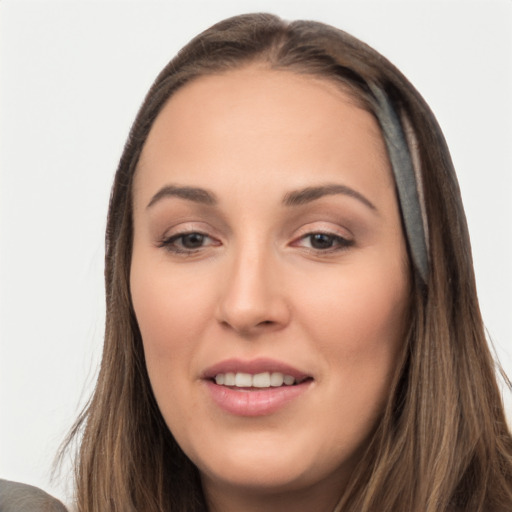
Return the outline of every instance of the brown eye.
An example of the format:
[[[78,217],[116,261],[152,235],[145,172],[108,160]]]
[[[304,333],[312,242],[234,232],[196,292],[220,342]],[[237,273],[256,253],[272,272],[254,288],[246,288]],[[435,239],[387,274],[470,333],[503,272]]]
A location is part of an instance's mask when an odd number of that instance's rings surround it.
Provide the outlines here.
[[[323,233],[314,233],[316,234],[309,235],[311,247],[315,249],[327,249],[332,248],[336,241],[335,239],[340,237],[337,237]]]
[[[293,245],[321,253],[328,253],[340,251],[346,249],[354,244],[354,240],[349,240],[333,233],[321,232],[313,232],[303,236],[297,241]]]
[[[193,253],[207,247],[219,245],[219,242],[206,234],[198,232],[184,232],[172,236],[163,240],[160,245],[170,252],[181,254]]]
[[[181,240],[181,244],[183,248],[190,249],[196,249],[202,246],[206,237],[206,236],[200,233],[188,233],[180,236]]]

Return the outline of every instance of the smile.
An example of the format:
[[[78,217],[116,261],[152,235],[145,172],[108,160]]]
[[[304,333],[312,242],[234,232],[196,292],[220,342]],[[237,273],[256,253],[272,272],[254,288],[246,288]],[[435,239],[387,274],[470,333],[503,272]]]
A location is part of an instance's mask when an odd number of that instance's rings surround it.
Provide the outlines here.
[[[206,387],[207,393],[213,404],[225,413],[232,415],[246,417],[264,416],[276,413],[286,408],[307,393],[314,381],[312,376],[285,363],[265,358],[248,361],[237,359],[225,360],[207,369],[202,376],[202,380]]]
[[[302,381],[298,381],[294,376],[285,374],[280,372],[265,372],[254,374],[239,372],[235,373],[230,372],[226,373],[220,373],[216,375],[214,379],[217,385],[241,388],[265,388],[287,386],[292,386]]]

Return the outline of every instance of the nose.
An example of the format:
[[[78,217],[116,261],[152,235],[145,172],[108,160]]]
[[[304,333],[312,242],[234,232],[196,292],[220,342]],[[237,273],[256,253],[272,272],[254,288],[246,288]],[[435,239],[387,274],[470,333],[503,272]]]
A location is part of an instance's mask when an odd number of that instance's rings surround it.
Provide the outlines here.
[[[234,256],[230,262],[226,262],[227,270],[221,286],[221,294],[217,309],[217,319],[222,325],[231,329],[244,336],[253,336],[260,333],[282,329],[287,325],[290,319],[290,309],[284,284],[277,262],[272,257],[264,254],[262,250],[253,248]]]

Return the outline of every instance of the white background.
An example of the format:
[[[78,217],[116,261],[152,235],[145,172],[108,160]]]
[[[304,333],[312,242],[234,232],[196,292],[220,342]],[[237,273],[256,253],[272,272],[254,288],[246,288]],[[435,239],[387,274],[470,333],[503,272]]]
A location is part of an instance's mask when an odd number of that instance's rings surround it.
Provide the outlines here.
[[[0,402],[0,477],[39,485],[64,500],[70,480],[70,465],[53,484],[49,479],[53,455],[92,389],[101,349],[104,317],[102,272],[103,235],[110,184],[131,123],[144,94],[161,68],[191,37],[222,18],[244,12],[270,11],[289,19],[304,18],[328,22],[363,39],[393,61],[419,89],[436,114],[448,140],[460,182],[471,231],[479,293],[485,322],[507,372],[512,375],[512,1],[438,1],[275,1],[101,2],[4,0],[0,2]]]

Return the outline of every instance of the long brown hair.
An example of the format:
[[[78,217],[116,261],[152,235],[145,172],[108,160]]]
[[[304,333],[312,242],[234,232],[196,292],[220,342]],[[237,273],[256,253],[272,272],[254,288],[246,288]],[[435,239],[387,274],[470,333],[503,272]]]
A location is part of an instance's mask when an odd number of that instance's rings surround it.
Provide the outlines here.
[[[505,420],[493,361],[487,344],[477,299],[468,233],[457,181],[444,137],[429,107],[401,73],[380,54],[346,33],[318,22],[299,21],[287,23],[267,13],[238,16],[218,23],[192,40],[160,73],[146,97],[135,120],[119,164],[112,191],[107,224],[105,273],[107,314],[103,356],[95,393],[74,427],[71,437],[80,440],[76,469],[78,511],[165,512],[207,510],[196,469],[176,443],[156,406],[145,365],[142,342],[131,303],[129,280],[132,240],[132,185],[140,153],[154,121],[168,99],[180,87],[200,76],[222,73],[256,61],[275,68],[335,81],[370,111],[374,103],[368,83],[376,84],[385,93],[403,124],[416,170],[421,177],[422,201],[427,222],[429,273],[426,283],[411,263],[412,291],[408,335],[387,404],[370,445],[353,473],[341,500],[343,512],[405,512],[500,511],[512,508],[512,441]]]

